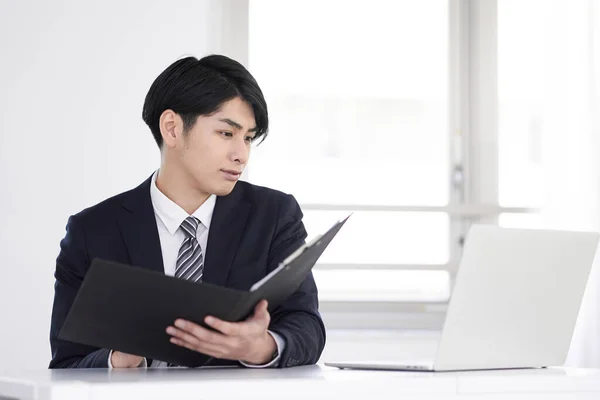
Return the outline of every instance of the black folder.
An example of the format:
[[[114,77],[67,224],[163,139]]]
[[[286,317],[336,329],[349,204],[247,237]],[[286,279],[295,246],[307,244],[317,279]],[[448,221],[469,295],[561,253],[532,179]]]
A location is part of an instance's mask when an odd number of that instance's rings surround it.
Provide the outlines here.
[[[188,367],[198,367],[209,363],[211,357],[170,343],[170,338],[165,329],[178,318],[186,319],[207,327],[203,321],[208,314],[230,322],[245,320],[252,313],[255,306],[261,299],[267,299],[270,310],[294,293],[308,275],[315,263],[346,221],[348,216],[335,224],[325,233],[316,237],[309,243],[305,244],[280,263],[278,267],[251,287],[250,291],[242,291],[202,282],[194,282],[172,277],[146,269],[98,259],[94,259],[76,297],[71,309],[59,334],[59,339],[124,352]]]

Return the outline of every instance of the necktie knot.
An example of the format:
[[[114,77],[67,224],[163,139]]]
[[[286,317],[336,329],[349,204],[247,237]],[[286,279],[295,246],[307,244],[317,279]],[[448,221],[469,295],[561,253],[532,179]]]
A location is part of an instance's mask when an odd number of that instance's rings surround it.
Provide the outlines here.
[[[185,233],[186,237],[191,238],[189,237],[195,238],[196,236],[197,229],[200,222],[196,217],[190,216],[185,219],[180,226],[184,233]]]

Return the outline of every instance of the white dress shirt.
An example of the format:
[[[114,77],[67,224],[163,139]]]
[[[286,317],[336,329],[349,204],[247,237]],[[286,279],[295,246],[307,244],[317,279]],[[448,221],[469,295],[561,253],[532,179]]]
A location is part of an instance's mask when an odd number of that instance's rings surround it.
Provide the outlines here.
[[[189,216],[186,211],[170,199],[157,188],[156,181],[158,170],[153,174],[150,190],[151,199],[154,210],[162,252],[164,271],[165,275],[174,276],[179,249],[186,236],[180,227],[181,223]],[[203,253],[203,258],[206,259],[206,253],[209,231],[217,196],[211,195],[192,215],[199,220],[196,236]],[[268,331],[274,339],[277,345],[278,355],[269,363],[262,365],[242,364],[248,367],[260,368],[276,366],[285,347],[285,340],[275,332]],[[167,363],[153,359],[151,367],[167,367]],[[111,362],[112,350],[109,355],[108,366],[112,368]],[[140,367],[146,367],[148,362],[144,359]]]

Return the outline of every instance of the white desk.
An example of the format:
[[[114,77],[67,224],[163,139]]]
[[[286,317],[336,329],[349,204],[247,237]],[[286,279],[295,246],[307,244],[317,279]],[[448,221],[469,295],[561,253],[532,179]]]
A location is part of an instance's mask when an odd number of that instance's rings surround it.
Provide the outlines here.
[[[435,373],[339,370],[319,365],[276,370],[256,370],[239,368],[215,369],[115,370],[46,370],[0,373],[0,399],[39,400],[61,400],[142,399],[146,400],[223,399],[240,399],[244,400],[261,399],[300,399],[304,400],[323,399],[484,399],[492,400],[507,399],[531,400],[540,399],[600,400],[600,370],[561,369]]]

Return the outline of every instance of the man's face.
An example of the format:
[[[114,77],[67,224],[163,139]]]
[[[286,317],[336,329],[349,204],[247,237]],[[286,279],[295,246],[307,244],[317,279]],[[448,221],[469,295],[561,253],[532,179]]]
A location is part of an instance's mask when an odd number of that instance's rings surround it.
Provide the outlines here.
[[[248,161],[250,153],[252,140],[255,135],[255,119],[253,111],[250,105],[239,98],[235,98],[223,104],[219,111],[209,116],[200,116],[193,127],[180,139],[177,147],[179,159],[183,172],[187,173],[189,181],[197,189],[209,194],[214,194],[221,196],[229,194],[233,189]]]

